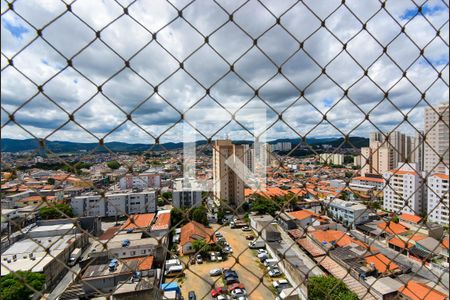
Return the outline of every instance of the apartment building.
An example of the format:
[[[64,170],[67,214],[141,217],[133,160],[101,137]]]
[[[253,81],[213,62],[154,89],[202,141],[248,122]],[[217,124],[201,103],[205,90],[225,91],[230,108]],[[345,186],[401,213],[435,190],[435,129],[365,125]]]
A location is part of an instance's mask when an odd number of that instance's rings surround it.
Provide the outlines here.
[[[121,216],[129,214],[156,212],[156,191],[144,191],[142,192],[115,193],[107,194],[103,197],[99,195],[85,195],[73,197],[71,200],[72,209],[75,216],[96,216],[100,217],[117,216]]]
[[[356,202],[342,200],[336,198],[329,201],[328,206],[328,212],[334,219],[347,226],[355,227],[353,226],[369,221],[369,210],[366,205],[361,204]]]
[[[244,154],[245,146],[233,144],[230,140],[218,140],[214,142],[213,153],[213,189],[215,198],[226,201],[233,206],[239,206],[244,200],[244,180],[230,167],[230,163],[241,175],[244,175]]]
[[[152,174],[142,173],[142,174],[135,176],[131,174],[128,174],[121,178],[120,178],[119,182],[119,186],[121,190],[130,189],[137,189],[156,188],[160,188],[161,186],[161,176],[158,174]]]
[[[373,188],[380,190],[382,190],[385,184],[385,180],[382,178],[374,177],[370,177],[358,176],[351,179],[350,186],[354,185],[355,186],[365,186]]]
[[[426,142],[424,147],[424,169],[427,173],[440,172],[445,172],[445,165],[439,161],[442,155],[444,162],[448,168],[449,162],[449,103],[444,103],[436,107],[427,107],[425,110],[424,129],[425,139]]]
[[[425,204],[425,198],[423,190],[423,181],[421,177],[415,169],[416,168],[414,164],[410,165],[406,165],[399,163],[398,168],[384,173],[383,177],[387,182],[384,191],[384,195],[383,206],[386,210],[398,213],[405,213],[418,215],[426,209]]]
[[[271,145],[272,151],[284,151],[282,152],[290,151],[292,148],[292,143],[290,142],[279,142]]]
[[[202,201],[202,192],[197,190],[198,191],[194,190],[186,189],[184,190],[175,190],[174,189],[172,199],[173,197],[172,203],[173,207],[178,208],[188,208],[197,207],[201,205]]]
[[[344,163],[344,155],[342,154],[324,153],[319,155],[319,162],[321,163],[337,165],[343,165]]]
[[[379,141],[375,141],[370,144],[370,147],[361,148],[361,175],[364,176],[367,174],[383,175],[387,171],[392,169],[394,166],[394,150],[392,147],[388,147],[383,143]]]
[[[417,133],[417,136],[408,136],[398,131],[393,131],[388,133],[374,132],[370,133],[369,138],[369,147],[361,148],[361,156],[358,161],[362,167],[361,171],[363,176],[366,174],[377,174],[381,175],[394,168],[401,162],[416,163],[416,170],[423,170],[423,141],[421,135]]]
[[[447,168],[445,173],[436,173],[428,177],[427,184],[428,184],[427,199],[427,212],[429,221],[434,222],[445,225],[449,223],[449,169]]]

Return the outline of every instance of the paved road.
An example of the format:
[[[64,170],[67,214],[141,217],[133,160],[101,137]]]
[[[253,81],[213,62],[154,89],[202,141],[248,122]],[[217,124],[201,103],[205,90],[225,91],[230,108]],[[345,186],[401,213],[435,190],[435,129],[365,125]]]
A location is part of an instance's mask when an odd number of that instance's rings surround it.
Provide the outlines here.
[[[389,248],[382,243],[368,236],[367,236],[360,232],[355,230],[351,230],[351,234],[357,239],[363,242],[374,245],[384,255],[398,263],[411,267],[413,273],[432,281],[435,283],[439,283],[444,285],[448,290],[449,286],[449,273],[445,273],[440,280],[440,274],[432,271],[425,266],[422,266],[420,263],[410,259],[406,256],[396,251]]]
[[[53,300],[57,299],[73,281],[76,277],[77,276],[75,275],[79,273],[81,268],[80,268],[79,264],[77,264],[70,269],[74,272],[68,271],[67,273],[59,283],[48,296],[47,300]],[[76,274],[72,273],[75,272]]]

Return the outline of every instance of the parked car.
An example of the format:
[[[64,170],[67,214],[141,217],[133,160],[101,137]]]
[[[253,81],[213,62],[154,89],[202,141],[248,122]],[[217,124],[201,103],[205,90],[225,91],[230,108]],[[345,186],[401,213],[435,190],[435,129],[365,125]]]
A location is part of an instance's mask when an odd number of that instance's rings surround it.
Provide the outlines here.
[[[271,268],[268,273],[270,277],[274,277],[281,276],[282,274],[282,273],[276,266],[275,268]]]
[[[278,264],[278,260],[273,258],[271,259],[267,259],[264,261],[264,265],[267,267],[277,266],[276,265]]]
[[[232,298],[228,295],[224,294],[219,294],[216,299],[219,300],[229,300]]]
[[[217,296],[222,295],[228,293],[227,289],[224,287],[217,287],[216,289],[212,289],[211,292],[211,296],[214,298],[219,297]]]
[[[217,258],[215,253],[213,252],[211,252],[210,255],[210,260],[214,262],[215,261],[217,261]]]
[[[196,295],[194,291],[189,291],[188,296],[188,300],[196,300]]]
[[[196,263],[198,264],[202,264],[203,263],[203,259],[201,255],[199,253],[196,257]]]
[[[219,253],[221,252],[216,252],[216,257],[217,261],[223,261],[223,258],[221,254]]]
[[[249,245],[248,243],[250,249],[254,249],[263,248],[265,247],[265,241],[263,240],[254,240],[250,242],[249,241]]]
[[[240,283],[234,283],[236,284],[231,284],[233,285],[228,286],[228,290],[229,292],[233,291],[233,290],[238,288],[242,289],[246,289],[245,288],[244,284]]]
[[[222,233],[218,231],[214,233],[216,237],[221,237],[222,235]]]
[[[239,278],[236,276],[228,276],[230,277],[226,277],[225,280],[225,284],[228,285],[234,284],[236,283],[240,283]]]
[[[252,240],[256,237],[252,235],[251,235],[247,235],[246,238],[246,240]]]
[[[284,279],[279,279],[281,280],[277,280],[272,283],[273,287],[280,293],[283,289],[291,287],[291,286],[288,280]]]
[[[237,277],[238,276],[236,271],[235,271],[231,269],[225,269],[224,271],[223,269],[223,274],[224,278],[228,276],[232,275]]]
[[[241,296],[246,296],[246,292],[245,289],[238,288],[231,291],[231,296],[234,298],[243,297]]]
[[[259,254],[268,254],[267,250],[265,249],[258,249],[257,252]]]
[[[233,250],[231,246],[225,246],[222,251],[223,252],[229,254],[229,253],[233,253]]]
[[[251,231],[251,228],[248,226],[244,226],[243,228],[242,226],[242,231],[247,231],[245,232],[250,231]]]
[[[222,274],[222,270],[218,268],[216,268],[209,271],[210,276],[218,276]]]
[[[190,263],[191,265],[196,264],[196,260],[195,256],[191,256],[190,261]]]
[[[269,258],[268,254],[264,253],[260,254],[257,255],[257,256],[261,262],[263,262],[267,259]]]

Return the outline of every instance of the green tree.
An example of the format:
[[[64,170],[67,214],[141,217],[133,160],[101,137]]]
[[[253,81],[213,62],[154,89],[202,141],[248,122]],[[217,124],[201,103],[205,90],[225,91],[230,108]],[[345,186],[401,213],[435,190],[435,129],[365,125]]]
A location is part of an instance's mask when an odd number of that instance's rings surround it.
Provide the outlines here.
[[[185,224],[186,222],[183,210],[182,210],[178,208],[172,208],[171,213],[171,223],[175,226],[180,226]]]
[[[399,219],[398,215],[394,214],[394,216],[392,218],[392,222],[395,223],[399,223]]]
[[[268,199],[264,197],[258,195],[252,203],[251,207],[252,211],[256,212],[258,215],[265,214],[269,214],[273,216],[274,216],[276,211],[279,210],[279,206],[276,202],[277,200]]]
[[[219,207],[217,213],[217,219],[219,224],[223,224],[223,219],[225,216],[225,210],[221,207]]]
[[[206,226],[210,225],[209,224],[207,216],[207,210],[205,207],[201,206],[195,208],[190,211],[190,218],[195,221],[200,223]]]
[[[206,253],[210,251],[210,247],[209,244],[203,239],[199,239],[201,240],[195,240],[192,242],[192,246],[195,252],[195,253],[203,255],[208,254]]]
[[[45,281],[45,275],[39,273],[35,273],[27,271],[17,271],[17,272],[9,274],[0,278],[0,299],[5,300],[18,300],[29,299],[34,292],[30,287],[31,287],[37,291],[41,291],[43,289]]]
[[[114,170],[120,168],[121,165],[120,164],[117,160],[114,160],[109,162],[108,161],[107,165],[110,169]]]
[[[57,204],[55,205],[43,207],[39,210],[40,217],[45,220],[50,219],[55,219],[66,218],[66,216],[71,217],[73,217],[73,212],[71,206],[67,204]]]
[[[161,198],[166,201],[170,200],[171,198],[172,200],[172,192],[165,192],[161,194]]]
[[[354,293],[348,289],[344,282],[331,276],[314,276],[309,278],[307,283],[308,293],[308,300],[321,300],[325,299],[336,300],[357,300],[358,296]]]
[[[53,178],[48,178],[47,183],[51,185],[54,185],[55,183],[55,179]]]

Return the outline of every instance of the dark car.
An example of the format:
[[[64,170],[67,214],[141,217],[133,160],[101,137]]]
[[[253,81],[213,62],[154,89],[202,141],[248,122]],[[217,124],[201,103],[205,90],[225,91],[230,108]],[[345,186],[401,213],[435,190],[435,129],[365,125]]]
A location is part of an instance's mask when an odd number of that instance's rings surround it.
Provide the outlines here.
[[[223,274],[224,278],[225,278],[231,275],[232,276],[238,277],[237,272],[233,270],[227,269],[225,270],[223,270]]]
[[[240,283],[239,278],[235,276],[228,276],[230,277],[226,277],[225,280],[226,285],[232,285],[230,284]]]
[[[188,295],[188,299],[191,300],[196,300],[196,295],[194,291],[189,291]]]

